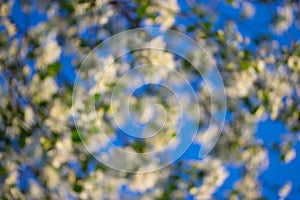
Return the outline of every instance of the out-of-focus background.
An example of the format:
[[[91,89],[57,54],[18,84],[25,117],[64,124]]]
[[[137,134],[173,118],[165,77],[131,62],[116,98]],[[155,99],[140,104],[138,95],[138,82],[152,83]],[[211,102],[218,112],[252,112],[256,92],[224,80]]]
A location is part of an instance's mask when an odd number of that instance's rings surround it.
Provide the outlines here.
[[[300,199],[300,161],[299,157],[300,123],[300,6],[298,1],[282,1],[260,0],[251,1],[231,0],[209,0],[205,1],[191,0],[145,0],[141,1],[131,0],[93,0],[57,1],[12,0],[0,2],[0,187],[0,199],[275,199]],[[199,105],[202,117],[199,123],[199,132],[193,143],[181,157],[163,169],[148,173],[135,174],[114,170],[100,162],[85,149],[82,139],[93,149],[107,145],[97,136],[98,131],[97,120],[113,143],[120,148],[139,153],[156,151],[178,136],[174,128],[178,118],[178,109],[170,103],[168,93],[161,88],[143,87],[133,95],[133,109],[137,114],[138,121],[145,124],[149,123],[148,117],[153,114],[145,113],[149,104],[160,103],[168,114],[162,135],[146,140],[128,136],[114,125],[109,97],[122,74],[136,64],[145,63],[163,64],[187,74],[191,78],[190,82],[200,100]],[[223,132],[214,148],[205,158],[199,158],[198,154],[201,147],[208,140],[203,137],[203,132],[215,138],[217,130],[205,131],[211,115],[208,109],[211,105],[209,94],[200,74],[185,60],[168,52],[151,50],[138,51],[116,59],[111,70],[103,77],[104,83],[96,88],[96,94],[85,93],[86,85],[81,84],[78,90],[83,93],[75,102],[72,98],[76,76],[86,79],[96,79],[94,65],[112,62],[112,57],[95,58],[83,74],[79,70],[83,61],[94,48],[109,37],[126,30],[149,26],[178,31],[194,39],[208,52],[219,70],[225,85],[227,108]],[[191,50],[188,58],[202,64],[206,62],[205,53]],[[168,79],[169,71],[163,67],[154,68],[149,73],[157,73],[158,77]],[[164,49],[166,42],[160,37],[155,37],[148,43]],[[120,48],[143,41],[138,38],[126,44],[120,41]],[[97,116],[82,111],[90,109],[91,101]],[[83,136],[74,123],[79,123]],[[138,168],[133,164],[134,171],[144,170]],[[159,121],[161,116],[152,115]]]

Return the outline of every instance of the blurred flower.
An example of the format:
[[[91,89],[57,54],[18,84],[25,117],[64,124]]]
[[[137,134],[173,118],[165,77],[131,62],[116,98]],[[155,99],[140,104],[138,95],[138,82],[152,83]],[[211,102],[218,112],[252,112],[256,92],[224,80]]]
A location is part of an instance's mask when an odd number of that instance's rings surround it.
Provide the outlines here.
[[[278,194],[280,198],[280,200],[282,200],[286,199],[286,198],[289,194],[292,188],[292,183],[289,181],[285,183],[279,190]]]
[[[280,35],[282,35],[282,33],[288,30],[292,24],[293,22],[293,9],[291,7],[287,6],[283,7],[278,7],[277,12],[278,12],[276,17],[274,26],[273,27],[274,32]]]
[[[246,18],[251,18],[255,15],[255,11],[256,9],[252,4],[252,3],[246,1],[242,2],[242,4],[241,15]]]
[[[296,151],[292,148],[284,155],[284,162],[287,163],[288,163],[295,159],[296,155]]]
[[[61,49],[57,43],[57,41],[53,39],[47,39],[44,45],[39,49],[40,53],[36,61],[36,65],[38,69],[43,71],[47,69],[48,65],[54,63],[59,58],[61,53]]]

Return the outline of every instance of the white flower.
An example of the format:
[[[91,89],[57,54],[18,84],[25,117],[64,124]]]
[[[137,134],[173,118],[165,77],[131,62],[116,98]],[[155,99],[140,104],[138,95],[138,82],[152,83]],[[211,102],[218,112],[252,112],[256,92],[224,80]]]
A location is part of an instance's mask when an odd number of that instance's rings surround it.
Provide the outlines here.
[[[235,183],[235,189],[236,189],[243,195],[244,199],[258,199],[261,195],[260,190],[258,184],[257,178],[256,177],[249,174],[246,174],[243,178]]]
[[[57,147],[52,151],[48,153],[51,155],[53,155],[53,159],[52,162],[53,166],[57,168],[61,166],[61,164],[62,164],[67,161],[71,159],[71,155],[70,154],[72,150],[72,143],[70,139],[68,138],[64,138],[56,143],[55,147]]]
[[[33,180],[32,179],[28,182],[30,182],[30,195],[32,199],[42,199],[40,198],[44,197],[42,189],[40,185]]]
[[[263,60],[259,60],[257,63],[257,64],[259,71],[263,71],[265,69],[265,65],[266,65],[264,61]]]
[[[14,36],[16,33],[16,26],[14,24],[7,20],[6,21],[5,19],[4,24],[9,36]]]
[[[243,70],[242,72],[238,73],[234,73],[233,76],[234,82],[233,82],[231,87],[228,88],[228,94],[233,97],[244,97],[248,95],[251,91],[253,89],[253,85],[256,79],[256,75],[254,71],[250,69],[251,70]]]
[[[52,167],[51,166],[47,166],[43,168],[43,173],[45,177],[46,181],[47,179],[47,184],[50,189],[54,189],[58,184],[60,180],[60,178],[57,171]]]
[[[148,67],[143,67],[143,69],[147,69],[144,73],[144,71],[141,73],[145,74],[147,81],[153,81],[152,79],[158,80],[166,78],[167,76],[172,70],[175,66],[174,58],[173,54],[164,51],[166,44],[163,39],[162,37],[157,37],[148,42],[143,46],[150,49],[138,51],[135,55],[136,56],[139,63],[149,65]]]
[[[273,28],[275,32],[276,33],[280,35],[284,32],[289,29],[293,22],[293,9],[291,7],[287,6],[285,7],[278,7],[277,11],[278,13],[278,18]]]
[[[55,40],[51,38],[52,39],[47,39],[44,45],[39,49],[41,52],[39,56],[37,58],[36,63],[37,69],[44,70],[49,66],[47,65],[54,63],[59,58],[61,53],[61,49]]]
[[[245,1],[243,2],[242,3],[242,16],[247,17],[245,18],[250,18],[254,16],[255,12],[255,7],[250,3],[246,1]]]
[[[150,189],[155,186],[156,183],[158,179],[157,172],[155,173],[149,173],[135,174],[133,179],[131,183],[129,185],[130,188],[135,191],[137,191],[135,190],[143,192],[146,191],[148,189]]]
[[[179,7],[176,0],[153,0],[150,5],[146,12],[147,12],[150,14],[158,14],[158,15],[154,20],[150,19],[147,19],[146,22],[147,25],[152,25],[153,23],[157,23],[161,25],[162,27],[169,28],[172,26],[175,21],[175,14],[179,11]]]
[[[300,68],[300,57],[295,55],[291,55],[293,56],[290,56],[287,63],[288,67],[294,70],[298,70],[299,72]]]
[[[34,121],[34,113],[33,109],[29,106],[28,105],[25,109],[24,113],[25,123],[28,123],[26,124],[31,125]]]
[[[52,77],[48,77],[44,80],[43,81],[41,85],[40,84],[40,88],[39,92],[40,90],[39,96],[41,101],[46,101],[50,100],[53,95],[54,94],[56,93],[58,89],[57,85],[55,81]]]
[[[57,133],[61,133],[66,130],[66,123],[69,116],[69,114],[68,110],[66,106],[61,100],[57,99],[55,99],[52,107],[50,110],[50,116],[45,122],[46,125],[50,127],[51,130]]]
[[[23,74],[26,76],[27,76],[31,73],[31,69],[30,66],[26,65],[25,65],[22,70]]]
[[[13,185],[17,182],[18,176],[18,172],[16,171],[12,171],[5,180],[5,184],[9,185]]]
[[[288,163],[295,159],[296,155],[296,152],[293,148],[291,149],[285,154],[284,158],[284,162],[287,163]]]
[[[292,183],[289,181],[283,185],[280,189],[278,193],[278,194],[280,198],[280,200],[284,200],[289,194],[292,188]]]
[[[217,159],[206,157],[204,160],[194,163],[197,168],[206,172],[206,175],[203,180],[203,184],[198,188],[193,188],[190,192],[195,195],[195,198],[200,200],[201,199],[211,199],[211,198],[214,193],[224,182],[228,176],[229,174],[227,170],[223,167],[221,161]]]
[[[258,147],[252,147],[254,148],[250,148],[242,152],[242,159],[245,163],[246,161],[246,165],[249,171],[254,171],[258,169],[265,169],[268,165],[268,155],[266,150],[262,148]]]
[[[35,101],[38,102],[49,101],[53,95],[57,92],[58,88],[55,80],[51,77],[47,77],[43,80],[42,81],[38,75],[34,75],[34,76],[32,79],[31,85],[29,90],[33,96]]]
[[[10,14],[11,10],[12,5],[11,7],[12,2],[10,0],[9,3],[3,3],[3,1],[1,6],[0,4],[0,16],[2,17],[6,17]]]

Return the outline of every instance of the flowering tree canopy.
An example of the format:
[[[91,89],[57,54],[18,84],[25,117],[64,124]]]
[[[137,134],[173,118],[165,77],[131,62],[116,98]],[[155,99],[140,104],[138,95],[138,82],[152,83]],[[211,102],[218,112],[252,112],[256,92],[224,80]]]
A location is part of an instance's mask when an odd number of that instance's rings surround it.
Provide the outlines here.
[[[251,2],[236,0],[217,1],[135,0],[78,0],[44,1],[13,0],[0,2],[0,10],[0,199],[198,199],[259,199],[267,198],[263,190],[267,185],[259,176],[270,167],[270,153],[275,151],[282,163],[287,164],[296,158],[297,144],[300,139],[300,50],[299,36],[300,18],[300,4],[296,1],[276,1],[260,0]],[[265,141],[256,136],[258,124],[266,120],[282,123],[288,131],[275,141]],[[299,198],[300,192],[290,180],[283,184],[278,183],[271,186],[280,200],[292,193]],[[231,178],[231,167],[240,172],[237,178]],[[169,146],[166,152],[151,155],[165,147]],[[190,153],[182,155],[188,149]]]

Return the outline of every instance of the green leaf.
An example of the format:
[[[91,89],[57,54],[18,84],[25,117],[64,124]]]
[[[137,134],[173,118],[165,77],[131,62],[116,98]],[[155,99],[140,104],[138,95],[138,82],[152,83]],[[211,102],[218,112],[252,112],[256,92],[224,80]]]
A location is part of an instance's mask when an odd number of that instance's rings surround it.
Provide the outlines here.
[[[94,95],[94,100],[95,102],[99,101],[100,97],[100,94],[98,93]]]
[[[177,134],[176,132],[173,132],[171,135],[172,138],[175,138]]]
[[[144,142],[140,141],[136,141],[132,146],[132,147],[135,151],[139,153],[143,153],[145,150],[146,144]]]
[[[7,174],[7,172],[5,168],[1,165],[0,166],[0,178],[1,178]]]
[[[211,30],[212,28],[212,23],[208,22],[204,22],[203,25],[203,27],[207,30]]]
[[[77,183],[73,185],[73,190],[78,193],[81,192],[82,192],[83,188],[82,186]]]
[[[70,2],[66,0],[62,1],[60,3],[61,8],[65,10],[69,13],[73,13],[75,10],[71,2]]]
[[[195,31],[196,30],[196,26],[191,25],[187,27],[187,31],[190,32]]]
[[[136,11],[139,18],[143,18],[144,14],[145,14],[148,7],[149,7],[150,3],[149,1],[141,1],[140,5],[137,9]]]
[[[58,75],[57,74],[60,70],[62,65],[60,64],[62,63],[57,62],[56,63],[50,64],[48,67],[48,73],[49,75],[54,77],[54,76]]]
[[[77,130],[73,130],[75,131],[72,131],[72,141],[75,142],[81,142],[81,139],[79,135]]]

